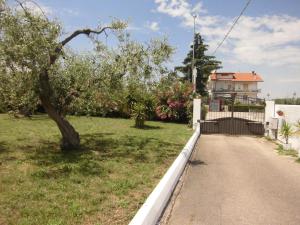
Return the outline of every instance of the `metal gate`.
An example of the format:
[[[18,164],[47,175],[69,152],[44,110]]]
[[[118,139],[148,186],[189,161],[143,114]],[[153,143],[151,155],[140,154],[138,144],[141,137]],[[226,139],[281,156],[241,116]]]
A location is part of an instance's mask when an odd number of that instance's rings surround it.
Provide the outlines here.
[[[223,134],[240,135],[263,135],[265,130],[264,129],[265,107],[265,103],[263,99],[255,98],[251,98],[247,96],[237,96],[233,94],[227,97],[220,97],[213,99],[208,99],[202,106],[202,114],[205,114],[201,121],[201,133],[206,134],[212,134],[219,133]]]

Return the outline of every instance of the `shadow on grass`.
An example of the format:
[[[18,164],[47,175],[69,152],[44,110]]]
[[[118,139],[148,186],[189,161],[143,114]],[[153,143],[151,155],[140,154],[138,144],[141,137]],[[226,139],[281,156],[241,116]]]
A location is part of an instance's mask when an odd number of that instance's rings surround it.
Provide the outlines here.
[[[28,117],[24,117],[24,119],[30,119],[32,121],[40,121],[49,120],[49,116],[46,114],[35,114],[34,116]]]
[[[6,143],[2,141],[0,141],[0,154],[6,152],[4,151],[8,150],[8,148]]]
[[[82,145],[83,149],[94,152],[98,152],[102,159],[112,159],[117,158],[128,159],[132,159],[138,161],[145,161],[148,159],[149,155],[154,154],[157,159],[165,156],[169,153],[174,152],[174,148],[177,148],[182,145],[161,140],[157,138],[151,137],[145,137],[129,135],[125,135],[117,137],[112,137],[102,136],[102,138],[99,138],[99,134],[91,134],[87,135],[82,135],[83,142]]]
[[[120,164],[125,163],[161,163],[165,160],[171,157],[176,157],[177,153],[176,149],[180,148],[182,145],[161,140],[157,138],[136,136],[130,135],[116,136],[112,133],[94,133],[92,134],[85,134],[81,135],[81,146],[80,150],[69,152],[61,152],[59,148],[59,143],[51,142],[40,142],[40,146],[25,146],[23,150],[26,150],[26,159],[39,166],[39,170],[33,173],[33,177],[44,178],[59,178],[67,176],[73,173],[88,176],[105,176],[110,173],[111,168],[107,167],[104,161],[113,161]]]
[[[158,126],[147,125],[143,125],[145,126],[140,128],[133,126],[130,127],[133,128],[144,130],[151,130],[158,129],[162,129],[162,127]]]

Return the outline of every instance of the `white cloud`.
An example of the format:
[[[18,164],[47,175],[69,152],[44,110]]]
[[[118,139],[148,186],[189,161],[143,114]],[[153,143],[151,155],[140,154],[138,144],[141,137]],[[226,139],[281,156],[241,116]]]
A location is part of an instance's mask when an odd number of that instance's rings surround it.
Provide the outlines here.
[[[227,42],[221,47],[220,51],[230,51],[236,59],[238,59],[243,62],[255,65],[267,64],[276,66],[278,65],[295,64],[300,62],[300,31],[296,28],[300,26],[300,19],[283,15],[279,16],[275,15],[274,16],[246,17],[241,18],[238,24],[232,32]],[[218,39],[221,39],[221,34]]]
[[[42,4],[29,1],[27,1],[23,3],[23,6],[27,9],[31,11],[33,13],[37,15],[42,15],[49,16],[53,14],[53,9],[51,7],[43,5]],[[19,10],[22,8],[18,7],[18,11]]]
[[[160,27],[159,29],[159,25],[158,22],[148,22],[146,25],[146,27],[153,31],[159,31]]]
[[[71,16],[78,16],[80,14],[79,11],[72,9],[67,8],[63,8],[60,12],[64,14],[67,14]]]
[[[201,2],[198,3],[194,6],[190,5],[186,0],[155,0],[155,2],[158,6],[157,8],[157,12],[166,14],[172,17],[178,17],[182,19],[182,24],[186,26],[193,26],[193,22],[194,20],[193,15],[196,14],[205,14],[206,12]],[[213,18],[207,17],[207,21],[205,22],[212,22],[209,20]]]
[[[300,60],[300,18],[283,15],[263,15],[258,17],[242,16],[231,33],[229,37],[224,43],[218,51],[224,58],[228,62],[245,63],[251,65],[262,65],[267,64],[275,66],[299,64]],[[210,51],[213,51],[220,42],[232,24],[234,18],[228,18],[216,15],[209,15],[207,11],[200,2],[193,6],[186,0],[155,0],[157,7],[157,12],[166,14],[172,17],[180,19],[183,25],[189,29],[193,27],[193,14],[197,14],[196,24],[197,28],[204,37],[206,41],[210,46]]]
[[[300,78],[289,78],[285,79],[279,79],[278,82],[281,83],[300,83]]]
[[[54,9],[52,7],[44,5],[39,2],[35,1],[27,1],[23,3],[23,5],[24,7],[29,10],[36,15],[47,16],[47,17],[52,16],[60,16],[64,15],[73,16],[77,16],[80,14],[78,10],[66,8]],[[19,10],[22,8],[19,6],[18,5],[17,10]]]

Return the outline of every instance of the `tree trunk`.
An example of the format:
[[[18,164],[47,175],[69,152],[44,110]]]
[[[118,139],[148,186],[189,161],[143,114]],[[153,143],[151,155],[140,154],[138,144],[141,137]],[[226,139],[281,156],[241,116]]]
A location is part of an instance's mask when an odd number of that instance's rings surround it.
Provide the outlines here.
[[[42,104],[47,113],[48,113],[49,117],[55,121],[62,135],[61,145],[61,149],[64,150],[74,150],[79,148],[80,144],[80,139],[79,135],[74,128],[63,116],[59,114],[55,107],[51,104],[52,90],[49,81],[48,71],[46,70],[40,74],[39,79],[40,86],[39,95]]]

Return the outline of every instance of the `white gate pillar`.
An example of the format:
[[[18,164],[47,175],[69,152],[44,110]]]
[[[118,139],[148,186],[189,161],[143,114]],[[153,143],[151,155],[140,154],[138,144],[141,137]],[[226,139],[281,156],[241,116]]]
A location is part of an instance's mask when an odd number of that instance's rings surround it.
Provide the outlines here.
[[[265,122],[270,122],[270,118],[275,117],[275,102],[271,100],[268,100],[264,102],[266,103],[265,110]]]
[[[193,130],[195,130],[197,126],[197,123],[200,121],[201,117],[201,99],[193,99]]]
[[[278,123],[276,126],[277,121],[274,120],[275,114],[275,102],[271,100],[268,100],[264,102],[266,103],[265,110],[265,127],[266,131],[265,135],[273,139],[276,139],[277,137],[277,129]]]

